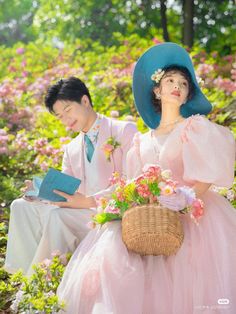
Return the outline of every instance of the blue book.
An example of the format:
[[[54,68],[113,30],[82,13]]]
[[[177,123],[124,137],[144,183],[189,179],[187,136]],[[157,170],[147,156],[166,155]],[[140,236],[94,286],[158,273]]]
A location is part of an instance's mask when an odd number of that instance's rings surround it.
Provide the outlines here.
[[[65,198],[53,192],[53,190],[58,190],[66,193],[72,195],[76,192],[81,182],[81,180],[61,172],[51,167],[44,178],[33,177],[33,190],[26,191],[25,195],[33,199],[43,199],[55,202],[66,201]]]

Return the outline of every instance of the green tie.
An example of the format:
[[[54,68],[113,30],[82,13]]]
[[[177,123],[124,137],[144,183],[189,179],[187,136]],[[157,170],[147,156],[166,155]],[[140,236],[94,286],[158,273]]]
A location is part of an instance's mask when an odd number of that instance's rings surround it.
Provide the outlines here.
[[[94,152],[94,146],[91,140],[90,139],[86,133],[84,136],[85,143],[85,147],[87,158],[87,159],[90,163]]]

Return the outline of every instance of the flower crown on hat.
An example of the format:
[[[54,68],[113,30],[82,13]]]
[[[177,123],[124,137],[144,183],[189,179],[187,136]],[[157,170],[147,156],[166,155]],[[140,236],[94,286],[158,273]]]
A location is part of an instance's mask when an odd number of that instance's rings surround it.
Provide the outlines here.
[[[154,74],[151,75],[151,80],[156,81],[154,82],[159,83],[161,79],[165,73],[165,71],[161,69],[159,69],[155,71]]]
[[[155,71],[154,74],[151,75],[151,80],[156,81],[154,82],[159,83],[162,78],[164,75],[166,71],[161,69],[159,69]],[[201,77],[197,76],[196,75],[196,79],[199,85],[199,86],[203,87],[204,85],[204,81]]]

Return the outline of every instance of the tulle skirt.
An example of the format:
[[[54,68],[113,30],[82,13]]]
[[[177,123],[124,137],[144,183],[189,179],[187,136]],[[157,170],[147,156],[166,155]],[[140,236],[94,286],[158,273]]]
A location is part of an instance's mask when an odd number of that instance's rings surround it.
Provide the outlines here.
[[[122,240],[121,233],[121,225],[119,221],[108,223],[101,228],[97,228],[91,231],[76,250],[67,267],[61,283],[58,289],[58,296],[66,302],[66,313],[77,314],[175,314],[219,313],[230,314],[236,313],[236,211],[227,200],[214,192],[208,191],[204,196],[203,200],[205,204],[205,214],[197,225],[186,215],[181,217],[184,229],[184,241],[177,254],[169,257],[159,256],[148,256],[142,257],[137,254],[128,251]]]

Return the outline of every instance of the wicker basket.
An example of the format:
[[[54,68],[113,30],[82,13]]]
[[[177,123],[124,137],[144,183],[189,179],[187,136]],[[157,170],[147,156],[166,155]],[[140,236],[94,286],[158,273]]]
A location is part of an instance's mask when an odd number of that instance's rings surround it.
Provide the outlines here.
[[[183,231],[182,224],[178,213],[163,207],[157,204],[149,204],[147,205],[137,206],[130,209],[125,212],[122,219],[122,238],[128,249],[141,255],[163,255],[168,256],[176,253],[182,244],[184,236]]]

